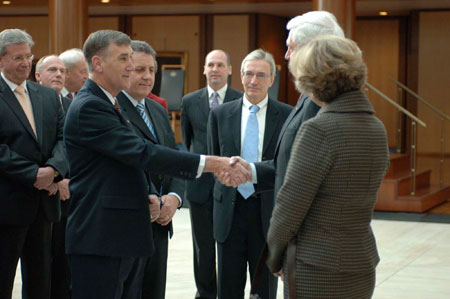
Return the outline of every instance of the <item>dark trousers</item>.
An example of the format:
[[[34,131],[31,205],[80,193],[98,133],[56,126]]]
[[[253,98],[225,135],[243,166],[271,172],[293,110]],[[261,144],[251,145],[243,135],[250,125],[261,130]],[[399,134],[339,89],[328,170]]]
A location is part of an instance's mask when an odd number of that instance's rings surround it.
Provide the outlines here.
[[[50,299],[51,255],[51,223],[48,221],[40,207],[34,220],[29,226],[18,226],[0,225],[0,299],[11,298],[14,281],[18,260],[21,259],[22,283],[22,298],[25,299]]]
[[[155,247],[155,250],[152,256],[147,260],[144,274],[142,292],[142,299],[164,299],[165,297],[166,284],[168,249],[168,229],[155,222],[152,223],[153,239]]]
[[[215,241],[213,235],[213,222],[212,199],[204,204],[200,204],[190,201],[190,216],[192,232],[194,257],[194,276],[197,289],[196,298],[216,298],[217,292],[215,250]]]
[[[52,235],[52,246],[51,289],[51,299],[70,299],[70,286],[71,282],[70,275],[70,271],[68,262],[67,257],[65,253],[65,235],[67,220],[66,216],[58,222],[53,222]]]
[[[234,214],[230,233],[226,241],[222,243],[218,242],[218,287],[219,299],[239,299],[245,297],[244,293],[248,266],[250,274],[251,282],[253,280],[260,256],[266,241],[264,237],[261,221],[260,206],[260,199],[253,196],[246,200],[238,194],[235,204]],[[277,278],[271,274],[267,266],[265,266],[261,274],[260,287],[258,291],[259,296],[263,299],[275,299],[277,288]]]
[[[143,275],[147,257],[110,257],[90,255],[75,255],[69,254],[68,259],[70,267],[72,280],[72,299],[140,299],[141,295]]]

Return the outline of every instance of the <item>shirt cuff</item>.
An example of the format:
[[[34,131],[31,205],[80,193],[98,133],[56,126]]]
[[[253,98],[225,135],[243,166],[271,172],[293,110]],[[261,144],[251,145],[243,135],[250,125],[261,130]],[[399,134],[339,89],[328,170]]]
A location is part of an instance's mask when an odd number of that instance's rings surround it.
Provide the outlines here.
[[[200,159],[196,178],[198,178],[202,175],[204,167],[205,167],[206,161],[206,156],[204,155],[200,155]]]
[[[179,201],[178,207],[176,208],[180,208],[182,206],[183,202],[181,198],[177,193],[173,192],[169,192],[168,194],[170,195],[174,195]]]
[[[257,184],[257,173],[256,168],[254,163],[249,163],[251,168],[252,174],[252,182],[253,184]]]

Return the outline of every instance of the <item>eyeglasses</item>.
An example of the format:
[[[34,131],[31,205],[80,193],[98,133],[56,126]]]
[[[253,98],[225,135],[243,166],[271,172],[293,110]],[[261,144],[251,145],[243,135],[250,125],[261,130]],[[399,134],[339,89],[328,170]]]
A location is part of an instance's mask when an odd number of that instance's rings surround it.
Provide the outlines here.
[[[246,71],[242,73],[244,78],[248,80],[251,80],[256,75],[257,80],[263,80],[270,77],[270,75],[265,73],[256,73],[256,74],[250,71]]]
[[[32,54],[26,54],[25,56],[19,55],[12,56],[12,60],[15,62],[20,62],[24,60],[28,61],[32,61],[34,59],[34,55]]]

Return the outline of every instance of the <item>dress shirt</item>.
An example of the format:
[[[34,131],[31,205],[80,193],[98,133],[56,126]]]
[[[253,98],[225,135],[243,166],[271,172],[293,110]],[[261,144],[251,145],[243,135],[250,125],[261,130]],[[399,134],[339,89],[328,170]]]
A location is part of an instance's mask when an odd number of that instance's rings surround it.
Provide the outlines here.
[[[226,83],[223,87],[216,91],[218,94],[218,101],[219,105],[223,104],[228,86]],[[208,85],[207,87],[208,93],[209,105],[211,108],[212,98],[213,100],[213,95],[215,91]]]
[[[6,83],[11,89],[13,93],[16,97],[19,102],[19,96],[15,91],[15,90],[18,85],[15,83],[7,79],[3,73],[2,71],[1,74],[1,75],[4,80]],[[28,101],[32,111],[33,113],[33,108],[29,95],[26,84],[26,80],[24,80],[20,85],[23,87]]]
[[[256,115],[258,122],[258,162],[260,162],[262,158],[262,154],[264,141],[265,123],[268,101],[268,95],[256,105],[260,108]],[[241,119],[241,147],[240,151],[242,156],[242,153],[247,122],[248,118],[250,114],[250,108],[253,104],[247,99],[244,93],[243,100]]]

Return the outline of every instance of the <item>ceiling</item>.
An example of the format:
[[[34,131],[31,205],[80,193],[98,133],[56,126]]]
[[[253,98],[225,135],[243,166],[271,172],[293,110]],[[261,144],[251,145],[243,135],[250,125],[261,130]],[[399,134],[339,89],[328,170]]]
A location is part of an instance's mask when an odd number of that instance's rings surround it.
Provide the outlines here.
[[[86,0],[88,4],[89,15],[115,15],[122,14],[145,15],[200,14],[245,13],[259,13],[290,17],[303,13],[312,9],[312,0],[246,0],[242,1],[234,0],[110,0],[110,4],[102,4],[100,0]],[[450,9],[450,0],[356,0],[356,12],[357,16],[376,16],[381,11],[386,11],[391,15],[407,15],[414,10],[446,9]],[[0,0],[0,15],[14,15],[47,14],[48,10],[48,1],[54,0],[10,0],[11,4],[7,5],[2,5],[3,0]]]

